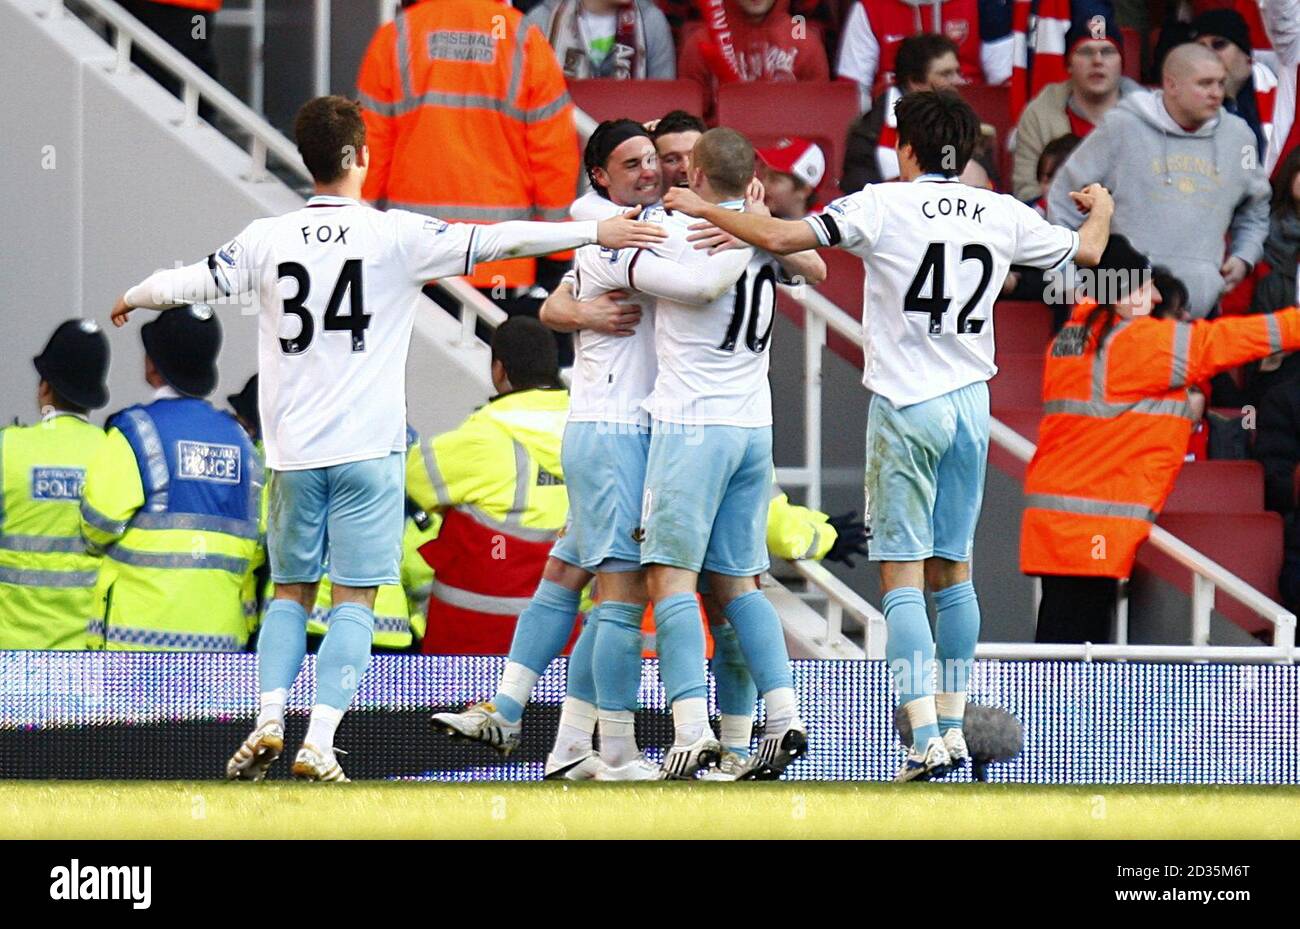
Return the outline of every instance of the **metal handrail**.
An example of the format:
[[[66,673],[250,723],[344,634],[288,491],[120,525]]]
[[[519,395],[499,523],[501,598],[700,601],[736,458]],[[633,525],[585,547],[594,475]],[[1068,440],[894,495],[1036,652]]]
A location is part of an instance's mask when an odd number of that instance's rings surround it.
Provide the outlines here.
[[[272,154],[295,176],[309,183],[310,176],[295,147],[277,130],[222,85],[204,72],[113,0],[75,0],[78,5],[87,8],[111,27],[113,44],[116,54],[111,71],[116,74],[129,73],[132,47],[138,46],[182,82],[182,97],[185,113],[180,125],[187,128],[198,124],[199,101],[206,101],[215,110],[250,135],[249,152],[252,163],[246,179],[252,182],[267,181],[266,157]],[[48,8],[36,15],[51,19],[64,15],[76,15],[63,0],[49,0]]]

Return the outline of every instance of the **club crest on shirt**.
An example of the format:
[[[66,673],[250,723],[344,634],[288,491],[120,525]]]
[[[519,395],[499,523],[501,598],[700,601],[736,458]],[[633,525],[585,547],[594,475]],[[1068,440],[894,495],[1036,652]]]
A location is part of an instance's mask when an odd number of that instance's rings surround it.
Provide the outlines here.
[[[970,25],[968,21],[963,19],[955,19],[953,20],[947,20],[944,24],[944,34],[958,46],[965,42],[970,33]]]
[[[31,471],[31,499],[43,501],[79,501],[83,492],[86,470],[77,468],[43,467],[33,467]]]
[[[237,446],[182,440],[177,443],[178,478],[201,480],[226,484],[238,484],[241,478],[241,451]]]

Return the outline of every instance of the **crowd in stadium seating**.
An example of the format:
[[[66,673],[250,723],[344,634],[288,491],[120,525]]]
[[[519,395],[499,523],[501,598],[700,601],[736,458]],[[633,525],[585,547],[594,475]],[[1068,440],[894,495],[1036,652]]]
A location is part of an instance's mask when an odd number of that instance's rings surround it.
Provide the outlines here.
[[[486,148],[477,140],[502,137],[474,123],[482,114],[458,114],[438,130],[440,158],[459,157],[474,165],[511,161],[517,149],[530,155],[498,199],[460,216],[446,210],[447,191],[435,188],[458,173],[423,157],[405,167],[392,147],[405,78],[394,67],[391,23],[375,38],[358,82],[375,159],[366,194],[381,202],[422,207],[446,219],[561,218],[576,191],[578,141],[561,99],[565,79],[578,104],[597,119],[636,114],[637,93],[580,96],[576,80],[686,80],[698,86],[698,96],[683,91],[682,108],[754,134],[742,118],[757,111],[769,187],[788,216],[842,191],[898,176],[892,136],[892,103],[909,90],[951,88],[969,100],[985,122],[987,144],[962,180],[1011,192],[1058,223],[1079,225],[1067,191],[1099,179],[1116,194],[1115,230],[1176,277],[1161,286],[1191,319],[1271,311],[1296,304],[1300,233],[1300,122],[1296,117],[1296,74],[1300,59],[1300,0],[1162,0],[945,0],[934,4],[894,0],[527,0],[517,5],[554,50],[554,62],[530,62],[526,80],[538,87],[529,112],[512,114],[513,99],[494,109],[493,126],[512,121],[521,141]],[[1202,384],[1207,412],[1190,445],[1187,458],[1255,457],[1264,464],[1267,508],[1285,517],[1285,565],[1275,591],[1294,609],[1300,602],[1300,361],[1280,353]],[[559,274],[482,268],[473,281],[511,313],[533,313]],[[1003,290],[1009,299],[1047,302],[1057,330],[1069,314],[1068,300],[1042,300],[1050,281],[1016,269]],[[1186,80],[1181,94],[1158,94],[1164,66],[1187,72],[1224,72],[1223,102]],[[857,105],[852,113],[828,108],[834,78],[854,83]],[[742,106],[736,84],[773,82]],[[1213,158],[1204,157],[1203,139],[1213,138]],[[441,0],[415,0],[406,13]],[[194,7],[211,9],[213,0],[193,0]],[[1021,398],[1031,411],[1039,398]]]

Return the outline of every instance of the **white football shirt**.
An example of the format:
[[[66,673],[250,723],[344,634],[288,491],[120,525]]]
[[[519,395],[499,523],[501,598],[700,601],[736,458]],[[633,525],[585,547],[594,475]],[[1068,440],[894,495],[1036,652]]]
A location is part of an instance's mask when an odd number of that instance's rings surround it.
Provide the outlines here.
[[[258,290],[261,302],[259,329],[259,401],[268,467],[279,470],[309,469],[374,458],[406,450],[405,371],[410,338],[423,283],[441,277],[469,274],[473,269],[477,226],[451,223],[401,210],[381,212],[349,198],[315,195],[303,208],[281,216],[256,220],[207,260],[218,289],[227,294]]]
[[[771,255],[751,249],[734,249],[711,256],[687,240],[689,226],[699,221],[680,213],[669,214],[661,207],[650,207],[641,219],[663,224],[670,237],[652,249],[625,250],[599,269],[599,283],[608,289],[621,287],[656,296],[654,335],[658,367],[652,391],[643,406],[655,420],[686,425],[770,426],[772,422],[768,364],[780,267]],[[739,210],[740,201],[723,205]]]
[[[925,175],[910,183],[876,184],[832,202],[823,212],[806,218],[823,246],[840,247],[862,258],[866,269],[863,302],[864,386],[901,407],[928,400],[975,382],[988,380],[995,374],[993,306],[1012,263],[1052,270],[1073,257],[1079,245],[1077,232],[1047,223],[1037,212],[1014,198],[936,175]]]
[[[642,295],[633,300],[642,307],[641,319],[632,336],[615,336],[588,330],[574,332],[575,358],[571,374],[569,420],[577,422],[606,422],[647,425],[649,418],[641,406],[653,387],[656,374],[654,335],[655,299]],[[621,252],[628,253],[633,250],[614,250],[592,245],[577,249],[574,264],[573,288],[576,299],[587,300],[621,287],[606,283],[605,265],[618,263]],[[627,210],[590,191],[571,206],[570,213],[574,220],[604,220]]]

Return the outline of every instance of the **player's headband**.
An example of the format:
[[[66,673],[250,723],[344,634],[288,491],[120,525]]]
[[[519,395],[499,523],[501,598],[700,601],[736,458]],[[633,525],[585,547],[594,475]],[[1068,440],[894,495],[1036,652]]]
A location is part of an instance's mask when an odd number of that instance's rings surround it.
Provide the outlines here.
[[[594,175],[594,169],[604,167],[611,153],[620,145],[629,139],[639,137],[651,138],[649,132],[639,123],[630,119],[620,119],[602,122],[592,134],[588,142],[584,155],[584,166],[592,186],[604,195],[604,192],[596,182]]]

